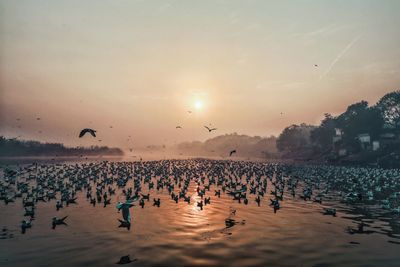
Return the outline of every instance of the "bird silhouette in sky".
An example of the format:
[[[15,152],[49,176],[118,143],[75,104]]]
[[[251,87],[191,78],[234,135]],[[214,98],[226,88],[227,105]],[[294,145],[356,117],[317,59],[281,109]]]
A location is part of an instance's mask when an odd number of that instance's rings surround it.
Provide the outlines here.
[[[215,130],[217,130],[217,128],[210,128],[207,126],[203,126],[210,132],[211,132]]]
[[[176,129],[182,129],[182,127],[180,126],[176,126]]]
[[[96,133],[95,135],[96,131],[95,130],[88,128],[86,128],[82,130],[81,131],[79,135],[79,138],[82,138],[86,133],[90,133],[93,137],[96,137]]]
[[[232,150],[231,152],[230,150],[230,158],[235,152],[236,154],[236,150]]]

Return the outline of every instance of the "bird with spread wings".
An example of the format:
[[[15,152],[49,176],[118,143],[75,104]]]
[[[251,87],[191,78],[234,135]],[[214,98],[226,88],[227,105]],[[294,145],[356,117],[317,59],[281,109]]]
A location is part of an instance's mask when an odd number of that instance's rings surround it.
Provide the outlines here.
[[[210,128],[207,126],[203,126],[210,132],[211,132],[215,130],[217,130],[217,128]]]

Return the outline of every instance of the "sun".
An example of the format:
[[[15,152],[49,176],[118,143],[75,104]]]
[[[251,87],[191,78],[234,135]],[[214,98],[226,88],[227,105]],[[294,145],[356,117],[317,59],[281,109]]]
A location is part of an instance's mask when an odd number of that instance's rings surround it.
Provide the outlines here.
[[[203,106],[203,102],[200,100],[196,100],[194,104],[195,108],[198,110],[202,109]]]

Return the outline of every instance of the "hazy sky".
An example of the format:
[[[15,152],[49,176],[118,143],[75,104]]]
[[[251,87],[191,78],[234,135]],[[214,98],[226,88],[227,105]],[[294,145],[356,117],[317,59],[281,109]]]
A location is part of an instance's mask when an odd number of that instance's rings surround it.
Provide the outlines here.
[[[0,0],[0,134],[36,140],[63,142],[69,145],[83,145],[102,144],[129,147],[205,139],[216,135],[235,132],[263,136],[279,133],[284,127],[294,123],[318,123],[326,111],[335,114],[343,111],[351,103],[364,99],[373,103],[386,93],[400,88],[400,1],[337,0],[271,1],[193,1],[132,1],[112,0],[106,1]],[[97,130],[99,138],[76,138],[82,127],[91,127]],[[202,126],[211,124],[219,129],[210,135]],[[174,129],[181,124],[182,130]]]

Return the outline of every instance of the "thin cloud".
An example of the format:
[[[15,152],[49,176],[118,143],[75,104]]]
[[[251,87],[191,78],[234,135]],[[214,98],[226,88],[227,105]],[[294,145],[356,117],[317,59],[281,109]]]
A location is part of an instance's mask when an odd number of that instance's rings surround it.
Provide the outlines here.
[[[351,41],[336,57],[332,62],[328,68],[326,70],[320,77],[319,80],[320,80],[325,77],[325,76],[329,74],[329,73],[333,68],[338,61],[347,53],[356,42],[360,39],[362,35],[359,35]]]

